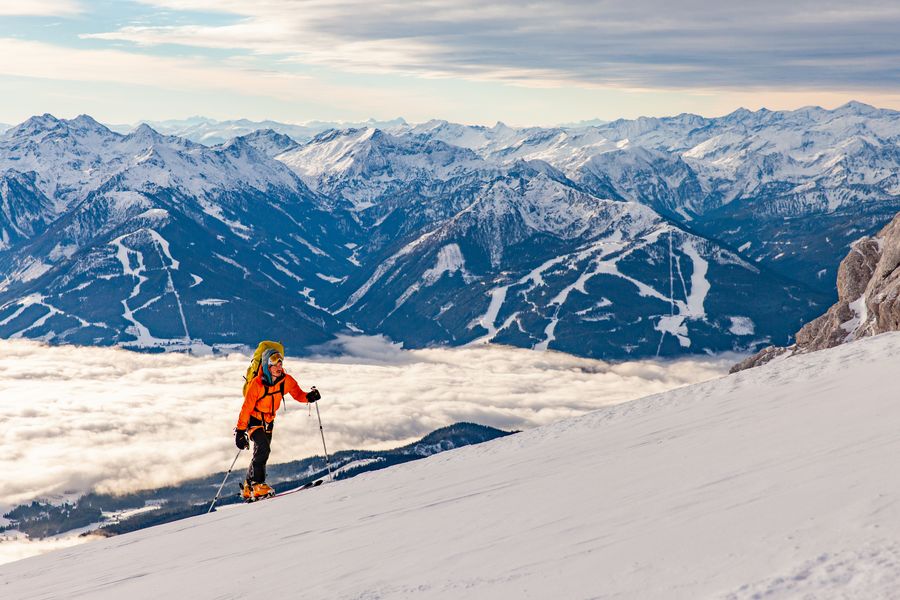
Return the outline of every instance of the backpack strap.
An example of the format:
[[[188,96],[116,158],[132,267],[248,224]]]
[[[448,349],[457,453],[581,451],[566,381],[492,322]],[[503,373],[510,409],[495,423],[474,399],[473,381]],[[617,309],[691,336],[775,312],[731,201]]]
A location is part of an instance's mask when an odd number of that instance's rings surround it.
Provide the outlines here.
[[[281,395],[282,399],[282,403],[286,413],[286,402],[284,402],[285,386],[285,379],[283,375],[280,382],[280,384],[278,387],[278,391]],[[270,388],[275,386],[269,386],[263,380],[263,384],[265,391],[265,393],[257,399],[257,403],[261,400],[267,396],[271,395],[275,396],[275,392],[270,391]],[[256,411],[261,414],[266,415],[271,415],[273,422],[275,417],[275,412],[267,413],[260,411]]]

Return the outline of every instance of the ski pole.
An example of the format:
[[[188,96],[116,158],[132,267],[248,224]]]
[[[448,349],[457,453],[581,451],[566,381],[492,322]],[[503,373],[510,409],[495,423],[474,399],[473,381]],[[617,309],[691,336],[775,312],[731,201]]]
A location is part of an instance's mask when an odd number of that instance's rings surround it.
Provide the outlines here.
[[[327,448],[325,442],[324,433],[322,425],[318,404],[316,401],[317,418],[318,418],[320,433],[322,438],[324,454],[325,454],[326,465],[329,475],[329,479],[334,482],[334,479],[330,464],[330,460],[328,455]]]
[[[243,449],[239,449],[238,453],[236,455],[234,460],[228,470],[222,483],[218,489],[214,499],[213,500],[207,513],[208,514],[213,511],[214,507],[227,480],[234,467],[239,456]]]

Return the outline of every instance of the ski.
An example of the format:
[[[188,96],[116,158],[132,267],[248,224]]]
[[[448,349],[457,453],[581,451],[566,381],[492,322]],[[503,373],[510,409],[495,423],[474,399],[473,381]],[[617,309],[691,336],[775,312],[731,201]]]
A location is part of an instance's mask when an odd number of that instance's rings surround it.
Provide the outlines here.
[[[241,497],[246,504],[252,503],[271,498],[283,496],[320,486],[324,483],[324,479],[320,479],[308,483],[296,488],[282,492],[277,493],[273,492],[262,496],[246,498]]]
[[[317,487],[324,483],[324,479],[320,479],[308,483],[295,489],[289,490],[275,494],[274,497],[278,497]]]

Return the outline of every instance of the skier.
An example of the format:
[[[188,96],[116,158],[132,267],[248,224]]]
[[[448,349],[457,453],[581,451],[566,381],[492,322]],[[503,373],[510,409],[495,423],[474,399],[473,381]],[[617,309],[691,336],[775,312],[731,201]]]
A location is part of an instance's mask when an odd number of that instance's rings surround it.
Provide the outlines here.
[[[240,449],[249,448],[249,439],[254,443],[252,459],[242,490],[242,495],[245,500],[254,500],[258,498],[274,495],[274,490],[265,483],[266,475],[266,465],[269,455],[275,416],[286,392],[300,403],[313,403],[320,399],[321,395],[314,387],[308,392],[304,392],[292,376],[284,372],[282,355],[276,349],[268,349],[263,354],[256,377],[250,380],[235,430],[235,444]]]

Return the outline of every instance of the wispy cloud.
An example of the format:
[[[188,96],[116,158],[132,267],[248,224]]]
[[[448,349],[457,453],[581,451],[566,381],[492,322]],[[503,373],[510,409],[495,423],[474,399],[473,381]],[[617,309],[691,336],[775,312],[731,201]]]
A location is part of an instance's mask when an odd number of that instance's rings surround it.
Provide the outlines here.
[[[52,17],[66,17],[78,15],[84,12],[84,8],[80,2],[73,0],[0,0],[0,16],[29,16]]]
[[[0,413],[5,417],[0,444],[0,508],[39,496],[84,492],[89,489],[124,491],[163,485],[226,468],[234,454],[232,432],[241,403],[240,393],[247,357],[239,355],[215,358],[138,354],[116,349],[51,347],[28,341],[0,341]],[[316,384],[323,393],[321,411],[330,450],[394,447],[442,426],[464,419],[504,428],[531,428],[603,406],[721,375],[734,358],[686,359],[673,362],[643,361],[613,365],[554,352],[542,353],[500,347],[404,351],[377,338],[342,338],[341,352],[355,352],[357,356],[288,360],[286,366],[305,389]],[[316,419],[302,404],[291,402],[277,420],[272,462],[292,460],[321,452]]]
[[[238,22],[219,26],[131,26],[89,35],[95,38],[133,42],[144,45],[173,44],[211,48],[238,48],[287,60],[351,70],[406,73],[427,77],[461,77],[534,85],[609,86],[632,89],[742,89],[758,87],[781,89],[895,89],[900,86],[900,7],[874,0],[850,4],[837,0],[805,0],[789,3],[770,0],[741,4],[697,0],[675,3],[653,0],[649,2],[571,0],[526,5],[510,0],[486,4],[473,0],[433,0],[425,3],[298,0],[252,2],[143,0],[147,4],[173,9],[231,13]]]
[[[306,78],[291,74],[226,68],[197,58],[174,58],[141,54],[109,49],[100,50],[74,49],[47,43],[0,37],[0,55],[10,57],[14,55],[17,59],[0,61],[0,75],[41,78],[56,80],[106,82],[154,86],[166,89],[216,89],[261,95],[271,95],[286,98],[301,92],[309,82]]]

